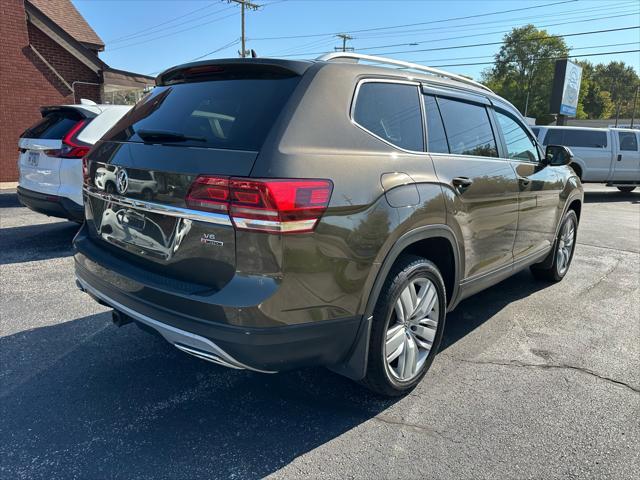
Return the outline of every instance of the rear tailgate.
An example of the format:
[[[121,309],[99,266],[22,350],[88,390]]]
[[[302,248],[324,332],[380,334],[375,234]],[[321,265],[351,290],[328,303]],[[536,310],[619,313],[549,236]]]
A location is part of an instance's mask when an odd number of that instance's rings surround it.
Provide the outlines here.
[[[23,188],[43,193],[57,194],[60,183],[60,174],[61,158],[54,153],[61,150],[63,144],[62,140],[80,121],[89,120],[86,115],[91,115],[71,107],[43,107],[41,111],[43,118],[24,132],[19,140],[19,156],[20,184]]]
[[[88,235],[102,248],[125,260],[140,272],[146,272],[188,293],[221,288],[235,275],[236,257],[236,233],[226,212],[219,213],[186,208],[185,198],[194,179],[200,174],[224,176],[249,176],[264,140],[299,80],[292,72],[242,71],[227,66],[213,71],[213,78],[199,70],[197,82],[174,81],[171,85],[157,87],[117,124],[89,154],[85,168],[85,199]]]

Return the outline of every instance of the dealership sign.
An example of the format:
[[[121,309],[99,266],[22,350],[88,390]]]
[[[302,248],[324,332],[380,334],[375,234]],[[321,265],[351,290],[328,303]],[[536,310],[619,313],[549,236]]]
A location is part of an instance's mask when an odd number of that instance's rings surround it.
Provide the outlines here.
[[[559,60],[556,62],[551,102],[551,112],[569,116],[575,116],[576,114],[582,74],[582,66],[567,60]]]

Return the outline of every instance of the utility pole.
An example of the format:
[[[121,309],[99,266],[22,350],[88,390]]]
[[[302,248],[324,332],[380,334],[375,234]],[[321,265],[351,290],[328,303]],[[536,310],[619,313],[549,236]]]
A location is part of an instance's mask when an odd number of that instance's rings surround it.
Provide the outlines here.
[[[246,0],[226,0],[230,3],[233,2],[241,5],[241,46],[240,57],[245,58],[248,52],[246,49],[245,24],[245,8],[255,11],[261,6]]]
[[[640,88],[640,85],[636,87],[636,89],[634,99],[632,114],[630,126],[630,128],[634,128],[634,123],[636,111],[638,96]]]
[[[335,47],[334,49],[337,51],[347,52],[348,51],[353,51],[353,47],[347,47],[345,43],[349,40],[353,40],[355,38],[347,34],[341,33],[342,34],[338,34],[335,36],[341,39],[342,39],[342,47]]]

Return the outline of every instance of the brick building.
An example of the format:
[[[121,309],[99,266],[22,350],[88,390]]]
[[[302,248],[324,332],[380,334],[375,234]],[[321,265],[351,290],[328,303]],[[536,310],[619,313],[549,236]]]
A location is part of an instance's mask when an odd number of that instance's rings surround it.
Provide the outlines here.
[[[78,103],[82,97],[100,103],[109,101],[113,92],[125,90],[140,90],[153,83],[153,78],[111,68],[99,58],[98,53],[104,49],[104,43],[75,8],[70,0],[0,0],[0,182],[15,182],[17,178],[17,144],[20,133],[40,118],[39,107],[47,105]]]

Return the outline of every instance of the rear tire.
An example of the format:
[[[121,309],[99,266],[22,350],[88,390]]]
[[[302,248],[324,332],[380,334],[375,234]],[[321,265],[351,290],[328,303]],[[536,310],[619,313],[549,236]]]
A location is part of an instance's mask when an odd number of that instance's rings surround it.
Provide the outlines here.
[[[410,255],[406,255],[399,258],[389,274],[381,291],[373,315],[373,320],[369,348],[367,373],[361,383],[374,392],[389,397],[401,396],[412,390],[422,379],[431,365],[440,345],[444,329],[446,313],[446,297],[444,281],[437,267],[431,262],[421,257]]]
[[[553,255],[553,259],[549,267],[542,267],[548,259],[537,265],[531,266],[531,272],[536,279],[554,283],[562,280],[568,271],[574,254],[577,235],[578,220],[575,211],[569,210],[564,216],[557,235],[551,255]]]
[[[635,190],[637,188],[635,187],[624,186],[619,186],[617,187],[616,187],[619,191],[625,193],[629,193]]]

